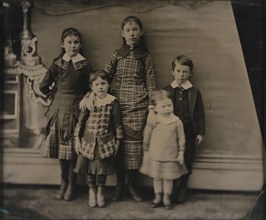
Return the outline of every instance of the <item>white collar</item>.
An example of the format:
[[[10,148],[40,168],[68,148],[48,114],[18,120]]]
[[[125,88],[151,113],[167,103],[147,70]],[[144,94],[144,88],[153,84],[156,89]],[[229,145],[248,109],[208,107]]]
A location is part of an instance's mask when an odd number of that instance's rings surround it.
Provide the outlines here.
[[[175,79],[171,84],[172,88],[182,87],[182,88],[186,90],[192,87],[193,87],[192,83],[188,80],[183,83],[184,84],[179,85]]]
[[[112,102],[117,98],[109,94],[107,94],[105,98],[101,99],[96,96],[96,101],[95,106],[99,107],[103,106],[107,106],[106,105],[111,103]]]
[[[174,122],[177,121],[178,117],[172,113],[169,117],[166,117],[166,118],[159,115],[157,115],[158,122],[162,123],[163,124],[169,124]]]
[[[65,53],[62,58],[64,60],[67,62],[69,62],[71,59],[73,63],[76,63],[81,61],[86,60],[80,53],[76,54],[74,57],[70,57],[67,53]]]

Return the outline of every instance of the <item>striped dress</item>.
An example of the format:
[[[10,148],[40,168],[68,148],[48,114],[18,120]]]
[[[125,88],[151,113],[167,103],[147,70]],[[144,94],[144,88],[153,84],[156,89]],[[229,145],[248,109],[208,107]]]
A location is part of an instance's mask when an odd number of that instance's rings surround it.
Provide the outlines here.
[[[121,108],[122,116],[122,123],[124,135],[122,149],[122,159],[123,163],[122,165],[124,169],[139,169],[143,157],[142,149],[143,131],[146,121],[148,110],[148,101],[149,93],[153,91],[156,87],[154,65],[151,57],[148,53],[145,47],[140,46],[133,49],[130,49],[128,45],[126,45],[113,53],[112,53],[109,60],[105,66],[104,70],[108,72],[112,77],[111,92],[118,100]]]

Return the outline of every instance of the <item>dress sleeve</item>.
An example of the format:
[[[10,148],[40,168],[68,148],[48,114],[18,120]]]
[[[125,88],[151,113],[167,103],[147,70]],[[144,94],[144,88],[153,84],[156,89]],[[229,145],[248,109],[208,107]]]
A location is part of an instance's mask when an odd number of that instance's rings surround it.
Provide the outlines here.
[[[49,97],[50,96],[53,94],[54,90],[58,72],[56,67],[55,64],[52,64],[45,75],[39,86],[40,91],[44,94]]]
[[[185,136],[184,131],[183,124],[181,120],[178,120],[176,124],[177,124],[177,129],[176,127],[177,131],[176,129],[178,139],[177,142],[178,140],[178,145],[179,149],[177,150],[182,151],[186,150],[185,149]]]
[[[154,91],[156,87],[155,74],[155,70],[154,66],[153,61],[150,55],[149,54],[145,57],[144,61],[145,75],[145,83],[146,89],[150,97],[151,92],[153,92]]]
[[[89,110],[84,110],[86,111],[81,111],[79,116],[78,123],[77,122],[76,127],[74,132],[74,136],[77,137],[81,138],[83,135],[83,134],[85,127],[87,121],[89,116]]]
[[[147,147],[150,143],[150,140],[152,132],[153,129],[151,124],[146,124],[145,129],[144,127],[143,138],[143,142]]]
[[[118,139],[122,139],[123,137],[122,125],[121,120],[121,113],[119,105],[117,101],[114,101],[112,111],[112,122],[115,133],[116,138]]]
[[[117,62],[117,56],[116,52],[115,52],[111,54],[109,59],[104,68],[104,72],[105,71],[110,74],[111,77],[113,78],[115,74],[116,70]]]
[[[197,97],[194,110],[194,120],[195,118],[197,129],[196,127],[197,133],[197,134],[204,135],[205,133],[205,120],[204,107],[201,94],[199,90],[198,89]]]
[[[91,89],[90,90],[89,80],[90,74],[91,74],[93,70],[91,65],[88,63],[85,68],[86,82],[87,82],[86,85],[86,92],[90,91]]]

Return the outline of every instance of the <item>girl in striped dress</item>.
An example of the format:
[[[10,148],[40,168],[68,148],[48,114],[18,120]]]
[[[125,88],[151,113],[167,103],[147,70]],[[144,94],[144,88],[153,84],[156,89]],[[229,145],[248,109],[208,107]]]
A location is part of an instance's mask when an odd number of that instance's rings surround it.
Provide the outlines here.
[[[126,191],[128,189],[134,200],[138,201],[142,200],[136,189],[137,184],[136,181],[137,175],[143,156],[142,149],[143,131],[148,113],[148,104],[149,94],[156,88],[154,65],[150,54],[144,44],[143,37],[143,27],[140,19],[134,16],[128,16],[123,21],[121,25],[121,33],[124,43],[122,47],[112,53],[109,60],[105,66],[104,70],[109,73],[112,78],[111,90],[111,94],[117,98],[121,107],[123,132],[124,132],[123,138],[116,162],[117,178],[117,186],[113,200],[120,200]],[[81,110],[85,105],[81,103]],[[92,109],[90,104],[87,108]]]
[[[75,165],[76,155],[74,147],[74,131],[80,112],[79,107],[79,103],[89,89],[88,81],[91,70],[92,70],[90,65],[84,57],[79,53],[81,48],[81,35],[79,31],[74,28],[66,28],[61,35],[61,43],[62,51],[59,57],[55,58],[47,73],[40,84],[40,91],[48,97],[52,97],[53,101],[47,112],[47,117],[48,121],[46,129],[46,137],[41,146],[41,152],[42,156],[50,158],[58,158],[60,162],[61,174],[61,184],[60,189],[56,196],[57,199],[63,199],[67,201],[71,200],[73,193],[73,189],[75,178],[73,171]]]
[[[144,137],[143,144],[144,156],[140,171],[141,172],[153,178],[153,185],[155,194],[155,198],[151,204],[152,208],[158,207],[162,201],[166,209],[171,209],[171,203],[170,198],[173,187],[173,180],[179,178],[188,172],[184,163],[185,138],[183,125],[180,119],[173,114],[173,104],[167,91],[163,90],[159,90],[154,92],[151,100],[155,107],[154,110],[157,116],[156,122],[147,124],[144,130]]]

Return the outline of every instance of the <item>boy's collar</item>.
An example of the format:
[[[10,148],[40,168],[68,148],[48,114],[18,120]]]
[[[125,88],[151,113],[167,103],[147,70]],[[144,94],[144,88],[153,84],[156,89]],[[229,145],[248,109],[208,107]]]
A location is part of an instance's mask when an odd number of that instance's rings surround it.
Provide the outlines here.
[[[192,83],[188,80],[183,83],[184,84],[179,85],[175,79],[171,84],[172,88],[174,88],[174,89],[178,87],[180,87],[184,89],[185,90],[189,89],[189,88],[193,87]]]
[[[67,62],[69,62],[71,59],[73,63],[75,63],[86,60],[80,53],[76,54],[74,57],[70,57],[66,52],[62,57],[63,60]]]

